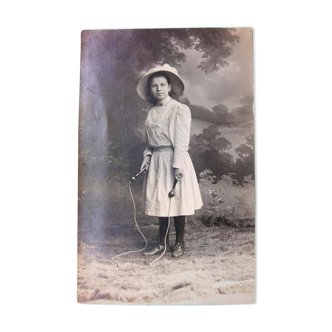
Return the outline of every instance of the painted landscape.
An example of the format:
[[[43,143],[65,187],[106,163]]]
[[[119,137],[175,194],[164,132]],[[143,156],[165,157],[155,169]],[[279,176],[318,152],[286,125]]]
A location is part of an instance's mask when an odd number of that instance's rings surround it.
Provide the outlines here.
[[[170,30],[104,31],[82,31],[82,58],[80,114],[78,247],[78,301],[82,303],[213,304],[253,303],[255,299],[255,200],[254,127],[252,77],[252,67],[248,68],[240,61],[248,61],[242,53],[244,49],[251,60],[252,35],[250,29],[168,29]],[[129,250],[141,250],[145,244],[134,222],[134,208],[129,189],[129,179],[138,172],[142,161],[142,154],[145,147],[144,132],[144,122],[150,105],[138,99],[135,89],[143,68],[148,68],[155,57],[176,67],[188,88],[180,101],[190,107],[192,118],[190,147],[189,152],[195,168],[204,204],[203,208],[187,218],[185,240],[187,253],[182,257],[174,260],[169,252],[151,268],[151,259],[139,252],[117,258],[118,267],[110,258]],[[158,242],[158,218],[144,216],[141,205],[144,174],[131,186],[138,225],[148,241],[149,248]],[[173,52],[149,49],[142,59],[138,49],[133,49],[132,42],[144,43],[149,34],[166,42],[165,50],[174,47],[172,40],[178,40]],[[210,34],[219,40],[218,48],[224,56],[217,59],[202,56],[214,53]],[[170,233],[173,243],[175,231],[172,223]],[[185,36],[191,36],[194,42],[185,42]],[[196,77],[200,78],[201,85],[193,84]],[[235,76],[241,66],[247,70]]]

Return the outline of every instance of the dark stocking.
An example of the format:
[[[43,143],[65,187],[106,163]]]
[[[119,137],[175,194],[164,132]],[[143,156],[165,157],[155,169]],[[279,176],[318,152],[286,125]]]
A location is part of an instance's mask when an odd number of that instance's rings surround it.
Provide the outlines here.
[[[159,217],[159,244],[163,246],[165,245],[165,236],[167,231],[168,223],[168,217]],[[169,245],[169,230],[167,236],[166,240],[166,244]]]
[[[177,216],[179,217],[174,217],[174,221],[176,233],[176,243],[174,244],[178,244],[180,242],[184,243],[184,239],[185,221],[185,216]]]

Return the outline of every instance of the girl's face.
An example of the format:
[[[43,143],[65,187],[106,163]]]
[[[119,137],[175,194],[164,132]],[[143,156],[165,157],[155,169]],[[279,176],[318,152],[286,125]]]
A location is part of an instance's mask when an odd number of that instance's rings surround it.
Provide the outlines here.
[[[169,84],[168,83],[166,78],[164,77],[155,77],[151,82],[151,83],[150,87],[152,96],[158,101],[161,101],[168,97],[169,93],[171,90],[171,85]]]

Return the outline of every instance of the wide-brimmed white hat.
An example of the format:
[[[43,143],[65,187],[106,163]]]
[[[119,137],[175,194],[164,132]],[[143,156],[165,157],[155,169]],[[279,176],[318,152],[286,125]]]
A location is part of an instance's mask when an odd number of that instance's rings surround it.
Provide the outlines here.
[[[149,77],[153,74],[158,72],[163,73],[168,76],[171,82],[171,87],[172,85],[171,91],[176,95],[180,95],[184,90],[184,84],[178,73],[176,69],[167,64],[162,65],[164,66],[157,66],[153,68],[146,72],[140,81],[137,86],[137,91],[139,96],[144,100],[148,100],[147,95],[147,84]]]

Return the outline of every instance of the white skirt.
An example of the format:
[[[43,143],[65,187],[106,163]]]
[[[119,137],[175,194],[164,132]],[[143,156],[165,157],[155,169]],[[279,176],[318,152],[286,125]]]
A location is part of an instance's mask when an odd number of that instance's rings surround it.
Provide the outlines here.
[[[170,199],[168,195],[172,188],[174,183],[174,177],[172,165],[173,161],[173,151],[172,147],[161,147],[154,148],[150,163],[149,169],[145,177],[143,187],[143,207],[147,216],[168,217],[170,210],[170,216],[182,216],[193,215],[196,210],[201,208],[203,204],[194,167],[188,152],[184,158],[183,175],[181,180],[177,182],[175,189],[175,196]]]

